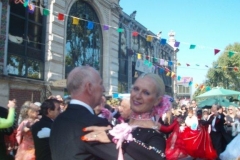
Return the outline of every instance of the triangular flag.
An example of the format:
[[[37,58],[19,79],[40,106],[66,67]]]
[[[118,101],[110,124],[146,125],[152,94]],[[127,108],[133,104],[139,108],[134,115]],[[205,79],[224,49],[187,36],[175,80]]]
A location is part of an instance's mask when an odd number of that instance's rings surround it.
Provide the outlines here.
[[[181,66],[181,63],[178,62],[177,65],[180,66]]]
[[[190,66],[190,64],[186,63],[187,66]]]
[[[144,65],[148,65],[149,61],[148,63],[148,60],[145,59],[144,61]]]
[[[49,16],[50,12],[48,9],[44,8],[43,9],[43,15],[47,16],[48,14]]]
[[[164,69],[162,68],[160,68],[159,71],[160,74],[164,73]]]
[[[117,32],[120,33],[124,32],[124,29],[123,28],[119,28],[118,27]]]
[[[171,62],[170,60],[168,63],[169,66],[172,66],[173,64],[172,60]]]
[[[25,0],[24,4],[22,5],[25,7],[29,6],[28,5],[28,0]]]
[[[196,82],[195,87],[195,88],[199,88],[197,87],[199,86]]]
[[[136,35],[137,37],[139,33],[137,31],[133,31],[132,34],[132,36],[136,37]]]
[[[137,58],[140,59],[141,59],[142,55],[139,53],[138,52]]]
[[[29,13],[33,14],[35,9],[35,5],[33,4],[29,4],[28,9],[28,13]]]
[[[170,76],[170,72],[168,72],[167,71],[166,76]]]
[[[168,66],[168,61],[165,60],[164,62],[164,66]]]
[[[234,52],[230,51],[229,50],[228,57],[230,57],[231,58],[234,54]]]
[[[204,66],[208,68],[208,65],[206,65]]]
[[[214,55],[218,54],[220,51],[219,49],[214,49]]]
[[[195,49],[196,45],[191,44],[190,47],[190,49]]]
[[[147,35],[146,41],[151,42],[153,38],[151,35]]]
[[[170,72],[170,69],[165,67],[165,71],[168,72]]]
[[[206,91],[210,91],[211,89],[211,87],[207,86],[206,89]]]
[[[152,62],[149,62],[148,65],[150,67],[152,67]]]
[[[205,88],[204,84],[201,89],[202,90],[206,89]]]
[[[179,76],[177,78],[179,82],[181,80],[181,76]]]
[[[58,15],[58,20],[59,20],[63,21],[64,19],[64,14],[60,13]]]
[[[88,28],[90,30],[92,30],[94,26],[94,23],[92,21],[88,21],[87,29]]]
[[[107,25],[103,25],[103,30],[109,30],[109,26]]]
[[[157,62],[157,58],[153,57],[153,62]]]
[[[160,42],[160,44],[165,45],[167,40],[165,39],[161,39]]]
[[[119,97],[118,93],[113,93],[112,97],[115,98],[119,98]]]
[[[227,66],[223,66],[222,69],[225,70],[227,69]]]
[[[190,81],[189,84],[190,87],[192,85],[192,81]]]
[[[79,18],[75,17],[73,17],[73,19],[72,24],[77,25],[79,24]]]
[[[198,64],[196,64],[196,66],[201,66]]]
[[[160,60],[160,65],[162,65],[163,67],[164,63],[164,59],[160,59],[159,62]]]
[[[179,47],[180,43],[180,42],[175,41],[174,47]]]
[[[146,55],[146,59],[149,60],[149,55]]]
[[[177,76],[176,75],[173,71],[171,74],[172,79],[173,78]]]
[[[237,69],[239,68],[235,66],[233,69],[235,70],[233,71],[237,71],[235,72],[240,71]]]

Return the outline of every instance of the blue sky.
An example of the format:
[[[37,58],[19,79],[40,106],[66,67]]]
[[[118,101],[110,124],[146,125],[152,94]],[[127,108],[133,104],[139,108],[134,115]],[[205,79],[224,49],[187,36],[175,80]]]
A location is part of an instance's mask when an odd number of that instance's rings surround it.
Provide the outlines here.
[[[177,54],[177,58],[181,65],[178,69],[177,75],[182,77],[187,76],[193,76],[193,91],[195,91],[194,84],[198,83],[199,84],[204,81],[208,70],[205,65],[211,66],[212,62],[217,60],[218,56],[222,53],[226,46],[235,42],[240,42],[240,0],[228,0],[230,1],[222,0],[169,0],[165,1],[161,0],[120,0],[120,5],[125,13],[130,14],[135,10],[137,11],[135,19],[151,31],[156,34],[160,31],[162,31],[162,38],[168,38],[169,31],[173,30],[176,34],[176,40],[181,42],[179,49],[181,50]],[[189,49],[190,44],[196,44],[196,49],[192,50]],[[222,50],[215,56],[213,50],[214,48]],[[189,63],[191,66],[187,67],[185,63]],[[200,64],[199,68],[196,64]]]

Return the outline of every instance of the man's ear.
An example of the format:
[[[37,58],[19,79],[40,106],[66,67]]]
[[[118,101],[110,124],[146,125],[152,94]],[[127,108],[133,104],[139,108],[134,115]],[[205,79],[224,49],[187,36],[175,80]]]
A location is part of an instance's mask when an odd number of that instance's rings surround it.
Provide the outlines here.
[[[52,110],[48,108],[47,113],[47,115],[50,115]]]
[[[85,85],[86,90],[88,94],[91,94],[92,92],[92,84],[89,82],[88,81]]]

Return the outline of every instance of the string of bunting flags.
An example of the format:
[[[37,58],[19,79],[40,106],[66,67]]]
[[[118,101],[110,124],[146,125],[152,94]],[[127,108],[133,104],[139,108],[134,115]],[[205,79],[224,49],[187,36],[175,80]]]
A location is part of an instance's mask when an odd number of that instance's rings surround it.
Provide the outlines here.
[[[154,68],[154,73],[157,68],[160,74],[166,74],[166,76],[170,76],[173,78],[177,78],[178,81],[182,80],[181,79],[181,75],[176,77],[176,73],[171,70],[171,68],[175,63],[178,67],[183,65],[179,62],[175,61],[170,61],[159,58],[148,56],[150,55],[145,55],[138,53],[134,53],[137,57],[137,61],[142,61],[145,67]],[[52,11],[56,14],[59,21],[64,21],[67,16],[72,18],[72,24],[75,25],[79,25],[80,21],[86,21],[87,23],[87,29],[91,30],[93,29],[95,24],[101,25],[104,31],[106,31],[112,28],[117,29],[115,30],[119,33],[125,32],[123,28],[115,27],[110,25],[98,23],[96,22],[81,18],[72,16],[62,13],[54,11]],[[161,38],[157,36],[151,35],[142,35],[138,32],[136,31],[132,31],[132,36],[135,37],[139,36],[146,37],[146,41],[151,42],[156,38],[156,39],[160,41],[158,42],[163,45],[167,44],[167,39]],[[189,49],[204,48],[213,49],[214,55],[216,55],[222,50],[215,48],[207,47],[189,43],[184,42],[176,41],[174,45],[174,47],[175,47],[179,48],[180,44],[184,44],[189,45]],[[39,6],[35,6],[34,4],[30,2],[32,0],[14,0],[15,4],[22,3],[24,7],[28,7],[28,12],[32,14],[34,13],[35,8],[40,8]],[[222,66],[215,66],[212,68],[223,68],[221,69],[225,70],[228,68],[232,68],[234,71],[239,72],[239,68],[235,66],[234,67]],[[50,10],[46,8],[42,8],[42,12],[44,16],[46,16],[50,15]],[[202,89],[210,90],[211,88],[207,86],[195,84],[195,87],[200,87],[202,91]],[[229,50],[228,53],[228,57],[232,57],[235,53],[240,53],[235,51]],[[195,64],[185,63],[186,67],[195,66],[199,67],[201,65],[199,64]],[[189,81],[189,86],[191,86],[193,81]],[[209,67],[208,65],[204,65],[204,67]],[[36,43],[40,44],[38,42],[34,42],[32,43]],[[46,44],[41,44],[44,45]]]
[[[77,17],[72,16],[62,13],[54,11],[53,12],[57,14],[57,17],[59,21],[64,21],[65,17],[67,16],[72,18],[72,24],[74,25],[78,25],[80,21],[80,20],[89,22],[87,24],[87,28],[90,30],[94,28],[94,24],[98,24],[102,26],[105,31],[109,30],[109,28],[114,28],[118,33],[124,32],[124,30],[123,28],[115,27],[110,25],[98,23],[93,21],[89,21],[89,20]],[[204,48],[213,49],[214,55],[216,55],[222,50],[215,48],[207,47],[189,43],[184,42],[176,41],[174,45],[174,47],[179,47],[181,43],[182,44],[186,44],[189,45],[189,49]],[[35,8],[41,8],[37,6],[30,2],[32,0],[15,0],[15,4],[22,3],[24,7],[28,7],[29,14],[30,13],[34,13]],[[151,35],[147,35],[145,36],[141,35],[142,37],[146,37],[146,41],[151,42],[152,42],[154,38],[160,39],[160,40],[159,39],[160,44],[164,45],[167,43],[167,39],[161,38],[157,36]],[[50,14],[50,10],[46,8],[43,8],[43,14],[44,16],[48,16]],[[231,57],[236,53],[240,53],[235,51],[230,50],[226,52],[228,52],[228,56]],[[132,36],[134,37],[136,37],[141,34],[140,33],[136,31],[132,31]]]

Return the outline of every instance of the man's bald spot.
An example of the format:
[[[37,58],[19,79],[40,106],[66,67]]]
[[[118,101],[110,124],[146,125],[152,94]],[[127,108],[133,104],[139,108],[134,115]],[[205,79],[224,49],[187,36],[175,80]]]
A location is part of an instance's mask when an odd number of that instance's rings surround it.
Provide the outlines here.
[[[71,93],[82,88],[86,82],[93,82],[99,74],[95,69],[89,66],[80,66],[82,67],[77,67],[72,70],[69,74],[67,80],[67,88],[70,93]]]

